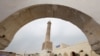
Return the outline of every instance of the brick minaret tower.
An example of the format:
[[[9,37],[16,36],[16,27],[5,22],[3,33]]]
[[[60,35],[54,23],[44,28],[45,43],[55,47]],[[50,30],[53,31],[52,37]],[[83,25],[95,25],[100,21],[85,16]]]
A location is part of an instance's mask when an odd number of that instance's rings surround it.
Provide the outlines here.
[[[47,24],[47,30],[45,40],[42,46],[42,50],[50,50],[51,52],[52,48],[52,42],[50,40],[50,32],[51,28],[51,24],[50,20]]]

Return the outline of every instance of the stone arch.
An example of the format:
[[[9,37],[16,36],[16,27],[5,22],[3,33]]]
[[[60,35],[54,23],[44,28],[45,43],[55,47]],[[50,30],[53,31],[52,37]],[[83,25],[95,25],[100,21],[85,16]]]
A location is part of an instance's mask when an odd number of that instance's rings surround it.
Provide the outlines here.
[[[77,26],[84,32],[87,37],[90,44],[93,50],[97,52],[96,53],[100,54],[100,46],[99,48],[100,44],[100,37],[99,39],[100,35],[100,31],[99,28],[100,30],[100,25],[94,21],[91,17],[79,11],[69,7],[60,5],[50,4],[42,4],[38,5],[34,5],[26,8],[24,8],[18,11],[11,15],[3,21],[1,22],[0,23],[0,31],[2,31],[2,29],[4,29],[2,33],[2,34],[0,32],[0,35],[4,35],[5,35],[5,39],[10,41],[8,42],[4,41],[4,39],[0,39],[0,43],[1,45],[2,40],[4,45],[5,43],[4,47],[2,44],[2,46],[0,45],[0,49],[4,49],[9,44],[13,38],[14,34],[24,25],[31,21],[39,18],[50,17],[60,18],[64,20],[70,21],[71,22]]]

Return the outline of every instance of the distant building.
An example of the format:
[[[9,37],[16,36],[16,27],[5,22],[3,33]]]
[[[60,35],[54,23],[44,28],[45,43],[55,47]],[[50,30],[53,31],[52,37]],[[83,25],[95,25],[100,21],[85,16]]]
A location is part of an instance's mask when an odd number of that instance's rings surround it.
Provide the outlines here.
[[[59,45],[59,47],[55,47],[52,52],[55,54],[57,55],[55,56],[60,56],[58,55],[65,56],[100,56],[100,55],[96,54],[91,48],[88,42],[85,42],[81,43],[74,45],[71,46],[63,44]]]
[[[0,51],[0,56],[16,56],[16,53],[12,52]]]

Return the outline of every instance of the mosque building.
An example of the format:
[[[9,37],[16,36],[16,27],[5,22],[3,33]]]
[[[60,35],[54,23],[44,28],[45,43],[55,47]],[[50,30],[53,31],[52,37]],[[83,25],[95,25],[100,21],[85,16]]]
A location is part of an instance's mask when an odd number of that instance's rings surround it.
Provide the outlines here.
[[[47,25],[47,30],[45,40],[42,46],[42,49],[40,53],[33,55],[31,56],[100,56],[100,55],[96,54],[91,48],[88,42],[85,42],[79,43],[75,45],[70,46],[63,43],[53,48],[53,43],[54,42],[50,41],[50,35],[51,25],[52,23],[50,21],[47,23],[48,27]]]

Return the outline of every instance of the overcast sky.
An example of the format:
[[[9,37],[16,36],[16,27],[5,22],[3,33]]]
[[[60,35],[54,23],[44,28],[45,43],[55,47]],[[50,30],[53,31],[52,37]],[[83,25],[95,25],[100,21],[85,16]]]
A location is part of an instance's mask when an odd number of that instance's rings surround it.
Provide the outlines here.
[[[15,34],[14,38],[10,44],[5,50],[8,51],[10,51],[18,53],[32,53],[36,52],[41,51],[42,45],[43,41],[44,43],[46,32],[47,26],[47,22],[50,21],[51,21],[52,25],[51,23],[51,41],[52,41],[54,46],[58,45],[62,43],[64,43],[68,45],[71,45],[86,41],[87,41],[87,39],[83,32],[77,27],[71,23],[70,22],[59,19],[53,18],[43,18],[41,19],[35,20],[29,23],[24,26]]]
[[[76,0],[78,1],[74,0],[0,0],[0,21],[4,20],[5,18],[6,20],[6,16],[7,17],[13,13],[23,8],[25,8],[33,5],[33,6],[37,4],[51,4],[62,5],[70,7],[78,10],[85,13],[90,16],[99,23],[100,23],[100,0]]]

